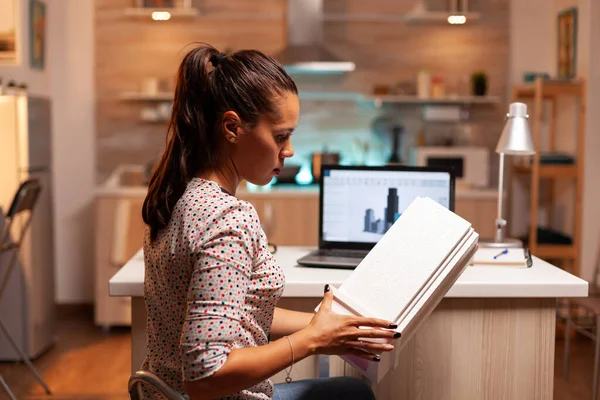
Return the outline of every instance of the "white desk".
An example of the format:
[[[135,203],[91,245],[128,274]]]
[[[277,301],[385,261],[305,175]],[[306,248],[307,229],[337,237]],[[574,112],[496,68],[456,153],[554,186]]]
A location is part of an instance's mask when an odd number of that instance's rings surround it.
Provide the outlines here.
[[[533,257],[533,267],[527,268],[508,266],[471,266],[466,269],[424,325],[402,351],[400,364],[374,388],[378,399],[427,399],[504,398],[551,399],[553,394],[553,379],[556,299],[563,297],[587,297],[588,283],[540,259]],[[351,270],[298,267],[295,260],[312,249],[303,247],[280,247],[275,255],[286,274],[286,285],[280,307],[307,311],[312,311],[322,297],[324,284],[339,287]],[[132,296],[132,370],[139,368],[145,354],[145,339],[146,317],[143,299],[144,264],[141,250],[110,279],[110,296]],[[314,376],[318,370],[316,358],[310,358],[294,368],[295,379]],[[337,357],[330,357],[330,375],[356,375],[355,370]],[[275,383],[282,380],[279,373],[274,378]]]

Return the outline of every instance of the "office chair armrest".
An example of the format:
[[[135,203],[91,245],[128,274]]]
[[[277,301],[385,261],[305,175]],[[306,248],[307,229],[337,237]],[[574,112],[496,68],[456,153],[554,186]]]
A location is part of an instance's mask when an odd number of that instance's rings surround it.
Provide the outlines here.
[[[1,245],[0,248],[0,253],[14,249],[16,249],[19,247],[18,245],[13,243],[8,243],[10,244]]]
[[[169,386],[162,380],[151,372],[145,371],[138,371],[130,377],[128,384],[128,390],[130,395],[130,399],[135,400],[139,400],[137,389],[138,384],[143,382],[149,384],[163,395],[164,395],[167,400],[187,400],[182,395]]]

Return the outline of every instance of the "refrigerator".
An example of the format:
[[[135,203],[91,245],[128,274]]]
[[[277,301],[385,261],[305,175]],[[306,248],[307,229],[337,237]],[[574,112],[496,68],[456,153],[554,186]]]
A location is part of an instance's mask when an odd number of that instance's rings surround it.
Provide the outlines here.
[[[21,182],[33,178],[39,180],[42,188],[33,212],[31,222],[19,252],[18,261],[8,278],[8,282],[0,300],[0,317],[16,342],[30,358],[35,359],[54,344],[56,332],[56,320],[54,276],[53,193],[51,170],[51,104],[48,98],[21,95],[0,95],[0,209],[0,226],[4,226],[6,213]],[[0,330],[0,361],[16,361],[20,359],[4,335]],[[5,273],[10,254],[0,255],[0,278]],[[14,234],[20,228],[22,221],[18,219],[14,225]]]

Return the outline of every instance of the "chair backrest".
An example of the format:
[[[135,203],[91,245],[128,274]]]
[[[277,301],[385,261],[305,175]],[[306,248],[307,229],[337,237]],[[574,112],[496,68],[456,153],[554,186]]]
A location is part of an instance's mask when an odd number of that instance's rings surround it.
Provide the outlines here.
[[[32,211],[39,196],[41,189],[41,185],[37,179],[30,179],[22,182],[15,195],[8,211],[7,216],[11,218],[23,211]]]
[[[129,395],[131,400],[140,400],[139,391],[139,386],[142,382],[150,385],[168,400],[187,400],[187,399],[168,385],[156,375],[148,371],[138,371],[130,377],[128,384]]]
[[[37,179],[30,179],[21,183],[14,197],[6,215],[7,222],[3,228],[2,234],[0,237],[0,245],[5,244],[9,237],[12,226],[12,223],[17,215],[25,211],[30,211],[30,214],[26,221],[22,226],[19,236],[18,242],[19,244],[28,226],[31,219],[31,215],[41,191],[41,185]]]

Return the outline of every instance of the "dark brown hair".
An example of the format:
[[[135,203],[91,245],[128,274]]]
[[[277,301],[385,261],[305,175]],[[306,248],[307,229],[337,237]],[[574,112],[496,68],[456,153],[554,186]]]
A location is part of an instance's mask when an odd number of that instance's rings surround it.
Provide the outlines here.
[[[215,166],[218,158],[219,147],[222,140],[218,125],[226,111],[235,111],[248,129],[255,127],[262,116],[275,116],[278,97],[287,93],[297,94],[297,88],[293,80],[276,61],[256,50],[242,50],[227,56],[210,45],[202,44],[185,55],[179,67],[171,117],[168,125],[166,149],[152,174],[142,212],[143,220],[150,227],[151,241],[155,240],[159,231],[168,225],[175,205],[184,192],[187,184],[194,176]]]

